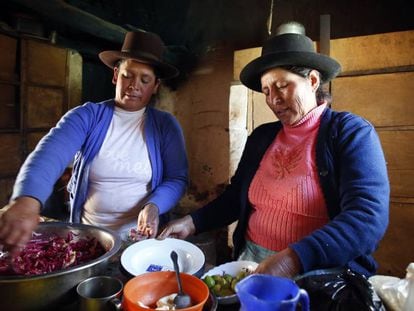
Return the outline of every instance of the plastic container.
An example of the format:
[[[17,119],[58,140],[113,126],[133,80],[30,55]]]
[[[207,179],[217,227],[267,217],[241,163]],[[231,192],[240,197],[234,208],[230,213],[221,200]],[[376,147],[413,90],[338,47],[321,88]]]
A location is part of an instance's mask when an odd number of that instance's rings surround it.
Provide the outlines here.
[[[408,280],[408,293],[407,298],[404,304],[403,311],[413,311],[414,309],[414,263],[410,263],[407,268],[406,280]]]
[[[252,310],[259,311],[293,311],[297,310],[297,305],[301,304],[301,310],[305,311],[309,311],[309,298],[306,290],[300,289],[291,279],[261,274],[254,274],[245,278],[236,284],[236,293],[240,301],[242,311],[248,311]]]

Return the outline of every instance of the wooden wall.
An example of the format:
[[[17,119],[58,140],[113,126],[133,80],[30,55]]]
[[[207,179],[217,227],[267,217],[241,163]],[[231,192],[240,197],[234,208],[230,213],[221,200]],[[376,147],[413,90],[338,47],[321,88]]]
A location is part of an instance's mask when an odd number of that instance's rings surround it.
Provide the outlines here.
[[[229,133],[228,129],[229,123],[229,113],[227,104],[229,96],[229,83],[232,78],[232,66],[233,50],[226,48],[218,48],[203,57],[189,78],[175,93],[174,113],[183,128],[189,161],[189,187],[186,195],[180,202],[180,213],[184,214],[200,207],[220,194],[229,181]],[[169,100],[165,97],[164,101]]]
[[[377,129],[385,154],[391,187],[390,224],[384,238],[381,242],[375,256],[380,265],[378,273],[403,277],[408,264],[414,260],[414,244],[411,239],[414,235],[414,155],[414,106],[412,102],[414,93],[414,31],[398,32],[331,40],[331,56],[338,60],[342,66],[342,72],[330,85],[333,98],[333,109],[340,111],[349,111],[362,116],[370,121]],[[262,94],[249,91],[248,102],[249,116],[246,125],[249,131],[263,123],[275,120],[274,116],[267,107]],[[247,50],[235,51],[233,80],[237,81],[241,70],[246,63],[260,55],[261,48],[256,48]]]
[[[82,73],[82,58],[77,52],[59,47],[46,41],[24,36],[16,36],[0,33],[0,95],[0,143],[2,150],[0,154],[0,208],[6,204],[11,194],[15,176],[24,160],[40,140],[67,110],[79,104],[81,97]]]
[[[414,31],[401,32],[333,40],[331,46],[331,55],[341,62],[343,69],[341,76],[333,80],[331,87],[333,98],[333,107],[337,110],[354,112],[368,119],[377,129],[385,154],[391,187],[390,222],[387,232],[375,256],[380,264],[380,273],[400,276],[404,276],[407,265],[414,260],[414,243],[410,240],[414,235],[414,146],[413,142],[414,134],[414,107],[413,103],[414,93]]]

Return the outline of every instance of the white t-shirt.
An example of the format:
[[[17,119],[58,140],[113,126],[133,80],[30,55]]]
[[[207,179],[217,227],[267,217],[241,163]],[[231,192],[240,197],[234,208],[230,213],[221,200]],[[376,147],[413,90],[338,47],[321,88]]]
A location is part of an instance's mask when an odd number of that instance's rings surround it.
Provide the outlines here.
[[[137,218],[143,201],[149,192],[151,185],[152,171],[147,147],[145,142],[144,133],[145,108],[138,111],[131,112],[115,107],[114,114],[103,144],[99,152],[92,162],[90,169],[88,194],[82,218],[82,223],[106,227],[117,231],[124,240],[129,229],[137,226]]]

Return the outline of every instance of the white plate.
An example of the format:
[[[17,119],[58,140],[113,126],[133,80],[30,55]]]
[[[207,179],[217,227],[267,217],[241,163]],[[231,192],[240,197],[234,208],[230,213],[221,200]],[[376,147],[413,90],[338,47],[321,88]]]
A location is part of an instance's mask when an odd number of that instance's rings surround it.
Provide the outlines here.
[[[247,269],[253,272],[259,264],[252,261],[234,261],[223,264],[211,269],[200,278],[203,279],[208,275],[212,276],[215,275],[229,274],[234,277],[243,269]],[[238,303],[238,298],[236,294],[228,296],[222,297],[217,296],[218,303],[224,305]]]
[[[126,271],[135,276],[145,273],[155,271],[174,271],[173,264],[169,254],[174,250],[178,256],[178,264],[181,272],[196,275],[201,273],[205,263],[205,257],[200,248],[189,242],[179,239],[167,238],[163,240],[149,239],[137,242],[131,245],[125,249],[121,256],[121,264]]]

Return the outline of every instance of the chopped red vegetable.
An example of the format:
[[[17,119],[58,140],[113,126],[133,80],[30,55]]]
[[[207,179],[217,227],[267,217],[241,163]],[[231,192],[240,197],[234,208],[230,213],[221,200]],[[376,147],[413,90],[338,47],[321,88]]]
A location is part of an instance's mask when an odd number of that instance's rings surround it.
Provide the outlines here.
[[[24,249],[16,256],[11,258],[5,257],[0,258],[0,275],[8,275],[12,274],[21,275],[39,275],[65,269],[85,263],[97,258],[105,253],[106,251],[96,238],[85,237],[81,238],[72,232],[69,232],[66,238],[55,236],[47,238],[37,236],[28,242]]]

